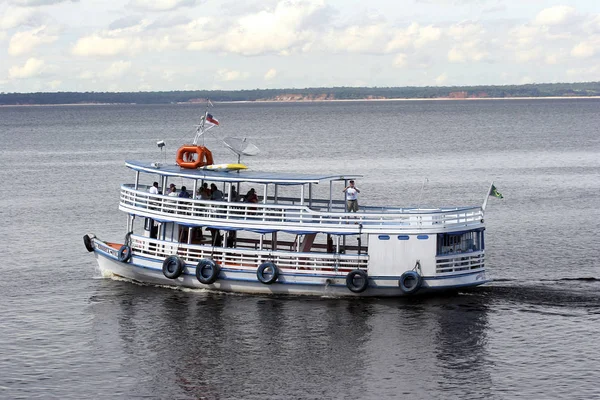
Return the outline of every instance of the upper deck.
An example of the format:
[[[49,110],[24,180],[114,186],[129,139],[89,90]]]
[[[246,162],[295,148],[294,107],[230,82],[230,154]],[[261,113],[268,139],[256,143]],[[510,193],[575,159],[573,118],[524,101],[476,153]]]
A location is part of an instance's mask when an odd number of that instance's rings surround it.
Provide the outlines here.
[[[339,204],[330,211],[322,211],[315,206],[299,205],[300,199],[280,199],[268,198],[264,203],[248,203],[191,199],[149,194],[146,187],[128,184],[121,186],[121,192],[119,209],[126,212],[163,221],[173,221],[190,226],[205,226],[229,230],[245,229],[265,233],[279,231],[302,233],[320,233],[343,234],[378,233],[394,234],[398,233],[436,233],[479,228],[483,227],[483,211],[481,207],[426,209],[410,209],[375,207],[362,207],[358,213],[347,213]],[[319,200],[314,200],[312,204],[320,204]],[[320,202],[327,203],[327,199]]]
[[[335,181],[346,182],[361,175],[281,173],[277,172],[239,171],[231,172],[197,169],[183,169],[176,165],[157,165],[149,162],[127,161],[126,166],[136,171],[136,183],[122,185],[119,209],[128,213],[152,218],[161,221],[171,221],[190,226],[205,226],[229,230],[238,230],[242,229],[265,233],[279,231],[298,233],[325,233],[342,235],[366,233],[390,234],[403,233],[438,233],[480,228],[484,226],[482,207],[453,207],[433,209],[424,209],[389,207],[372,207],[361,204],[359,212],[355,213],[346,212],[345,201],[332,199],[332,186]],[[139,185],[139,172],[160,175],[163,192],[170,177],[189,179],[194,193],[201,182],[207,181],[232,186],[242,182],[263,185],[262,203],[249,203],[234,201],[231,197],[216,201],[174,197],[148,193],[149,186]],[[329,183],[329,199],[313,198],[312,184]],[[280,197],[277,190],[280,185],[294,185],[299,188],[299,197]],[[267,187],[273,188],[270,196]],[[308,185],[308,197],[304,187]]]

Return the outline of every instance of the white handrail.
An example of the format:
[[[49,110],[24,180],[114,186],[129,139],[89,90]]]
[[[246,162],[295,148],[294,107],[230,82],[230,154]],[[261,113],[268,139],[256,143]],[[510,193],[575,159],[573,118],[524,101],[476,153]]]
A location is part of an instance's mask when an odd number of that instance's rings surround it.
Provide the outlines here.
[[[137,235],[131,235],[132,254],[155,258],[161,260],[171,255],[177,255],[183,258],[187,263],[194,264],[202,259],[211,258],[220,264],[223,269],[229,267],[239,269],[255,270],[263,261],[272,261],[283,271],[289,271],[310,273],[321,272],[343,272],[344,274],[353,269],[367,269],[369,255],[356,255],[325,253],[302,253],[278,250],[262,250],[214,247],[209,245],[201,245],[187,244],[157,240]]]
[[[283,224],[288,229],[308,227],[315,229],[323,228],[327,231],[340,230],[346,232],[358,231],[360,225],[363,232],[393,232],[397,230],[432,229],[436,230],[457,227],[480,226],[483,218],[483,212],[480,207],[431,210],[427,211],[404,210],[400,212],[388,212],[380,213],[366,212],[354,213],[317,211],[305,206],[282,204],[242,203],[191,199],[151,194],[147,192],[133,189],[130,185],[123,185],[121,189],[120,208],[125,211],[162,219],[200,225],[204,223],[229,225],[242,228],[247,227],[271,229],[280,229]]]

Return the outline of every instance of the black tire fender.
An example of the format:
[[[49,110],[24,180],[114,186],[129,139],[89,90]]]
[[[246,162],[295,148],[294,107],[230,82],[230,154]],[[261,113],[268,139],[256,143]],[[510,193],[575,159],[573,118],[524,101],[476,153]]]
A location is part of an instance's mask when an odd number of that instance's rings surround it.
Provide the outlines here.
[[[279,271],[275,263],[270,261],[266,261],[261,264],[260,265],[257,270],[257,278],[261,283],[269,285],[277,281],[279,275]]]
[[[86,248],[88,252],[93,252],[94,250],[94,249],[90,236],[86,234],[86,235],[83,236],[83,241]]]
[[[210,259],[203,259],[198,262],[196,269],[196,277],[200,283],[208,285],[213,283],[217,280],[220,273],[220,266],[214,260]]]
[[[127,245],[122,245],[119,250],[118,255],[118,260],[121,262],[127,263],[131,258],[132,254],[131,247]]]
[[[364,270],[357,269],[348,273],[346,280],[346,285],[348,289],[354,293],[360,293],[364,292],[367,288],[369,284],[368,279],[368,275]]]
[[[175,255],[171,255],[166,258],[163,263],[162,269],[165,276],[170,279],[177,279],[183,272],[185,265],[184,261],[179,257]]]
[[[407,271],[402,274],[400,278],[398,283],[400,288],[404,294],[413,294],[417,292],[420,288],[422,283],[422,278],[420,274],[415,271]]]

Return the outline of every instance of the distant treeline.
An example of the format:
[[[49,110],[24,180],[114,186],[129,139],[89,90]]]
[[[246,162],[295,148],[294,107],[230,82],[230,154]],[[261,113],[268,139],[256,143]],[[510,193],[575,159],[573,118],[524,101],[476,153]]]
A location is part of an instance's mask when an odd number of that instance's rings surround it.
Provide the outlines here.
[[[198,102],[208,98],[214,101],[286,101],[333,100],[389,99],[482,98],[549,97],[592,96],[600,96],[600,82],[587,82],[585,83],[562,83],[495,86],[414,87],[348,87],[289,89],[259,89],[230,91],[214,90],[147,92],[91,92],[19,93],[0,93],[0,105],[18,105],[39,104],[43,105],[58,104],[107,103],[160,104]]]

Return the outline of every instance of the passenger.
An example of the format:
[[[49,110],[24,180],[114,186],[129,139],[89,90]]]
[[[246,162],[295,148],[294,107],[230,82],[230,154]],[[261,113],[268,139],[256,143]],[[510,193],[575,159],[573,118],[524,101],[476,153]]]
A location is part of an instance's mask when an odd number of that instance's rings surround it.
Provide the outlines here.
[[[211,234],[211,242],[212,246],[218,247],[222,246],[223,235],[221,235],[219,230],[214,228],[206,228]]]
[[[152,194],[159,194],[158,183],[159,182],[155,182],[152,184],[154,185],[149,188],[149,193]]]
[[[245,202],[255,204],[259,202],[259,200],[254,188],[251,188],[247,193],[244,199]],[[249,211],[249,214],[253,215],[256,214],[256,206],[249,206],[250,210],[251,209],[255,211]]]
[[[355,187],[354,180],[350,180],[349,185],[342,191],[346,193],[347,209],[348,212],[357,212],[359,208],[358,207],[358,193],[360,193],[359,189]]]
[[[168,196],[175,197],[179,196],[178,195],[176,191],[176,186],[173,184],[171,184],[169,191]]]
[[[154,182],[153,184],[154,185],[149,188],[149,194],[156,195],[162,194],[158,187],[158,182]],[[148,205],[151,209],[157,209],[155,208],[159,203],[158,201],[150,200],[149,198]]]
[[[211,200],[216,201],[222,201],[223,199],[223,192],[219,190],[215,184],[213,184],[215,183],[211,184]]]
[[[199,190],[198,188],[198,192],[197,199],[205,200],[209,200],[211,196],[210,195],[210,190],[207,183],[203,183],[202,187]]]
[[[258,203],[258,197],[256,193],[254,188],[251,188],[247,193],[244,199],[245,202],[250,203]]]
[[[231,185],[230,194],[231,192],[231,200],[232,202],[236,202],[239,201],[238,196],[238,194],[234,185]]]
[[[187,190],[186,186],[182,186],[181,190],[178,196],[178,197],[185,198],[190,198],[190,194],[187,191]]]

